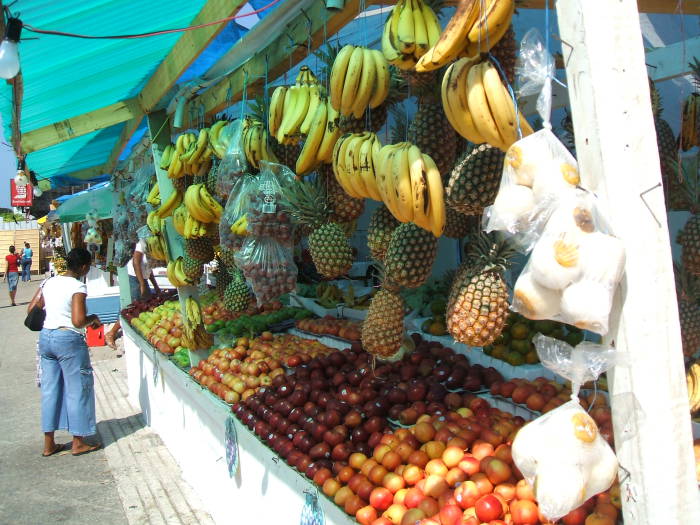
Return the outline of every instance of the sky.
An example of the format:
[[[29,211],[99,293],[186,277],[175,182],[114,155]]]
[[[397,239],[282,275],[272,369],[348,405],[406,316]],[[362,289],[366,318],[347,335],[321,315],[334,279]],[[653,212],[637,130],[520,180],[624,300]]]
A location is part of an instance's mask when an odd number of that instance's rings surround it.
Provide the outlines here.
[[[13,150],[6,138],[0,136],[0,208],[10,208],[10,180],[15,177],[16,169],[16,158]],[[2,117],[0,114],[0,131],[2,128]]]

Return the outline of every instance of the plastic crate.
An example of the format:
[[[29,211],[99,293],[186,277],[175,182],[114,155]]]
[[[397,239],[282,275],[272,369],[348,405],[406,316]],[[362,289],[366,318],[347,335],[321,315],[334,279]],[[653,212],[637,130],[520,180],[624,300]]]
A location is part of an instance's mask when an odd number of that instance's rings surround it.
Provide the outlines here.
[[[98,328],[87,327],[86,332],[86,336],[87,346],[92,347],[105,346],[105,342],[104,325],[102,325]]]

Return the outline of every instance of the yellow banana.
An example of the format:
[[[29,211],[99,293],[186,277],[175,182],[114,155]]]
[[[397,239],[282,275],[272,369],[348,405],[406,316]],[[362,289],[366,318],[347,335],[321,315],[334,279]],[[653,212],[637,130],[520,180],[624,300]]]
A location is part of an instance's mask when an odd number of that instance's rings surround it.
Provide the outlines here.
[[[333,149],[341,134],[341,130],[338,123],[339,115],[338,111],[331,105],[329,100],[327,100],[327,120],[323,138],[317,153],[317,159],[322,162],[327,163],[331,163],[333,159]]]
[[[424,18],[423,11],[421,7],[423,0],[411,0],[412,6],[412,12],[415,34],[415,48],[413,53],[416,58],[419,58],[425,54],[430,47],[426,21]]]
[[[320,86],[317,83],[309,86],[309,96],[310,98],[309,103],[305,117],[299,128],[299,132],[304,135],[308,135],[312,123],[317,109],[321,102]]]
[[[351,187],[354,194],[361,198],[366,198],[366,190],[357,166],[355,162],[355,152],[359,150],[359,145],[364,138],[366,134],[353,134],[344,147],[340,161],[343,162],[344,170],[347,175],[346,181]]]
[[[444,203],[444,189],[439,171],[432,158],[424,154],[422,156],[426,169],[428,191],[429,193],[429,218],[431,230],[435,237],[440,237],[444,230],[446,219],[446,211]]]
[[[432,47],[436,44],[440,37],[441,31],[441,27],[438,19],[433,9],[422,0],[417,0],[420,4],[420,6],[425,23],[428,36],[429,47]]]
[[[400,212],[396,198],[396,193],[393,186],[393,163],[400,147],[398,144],[384,146],[379,153],[379,168],[377,169],[377,163],[375,163],[375,172],[378,188],[385,204],[391,213],[400,221],[402,216]]]
[[[468,108],[464,109],[460,104],[456,86],[458,86],[457,78],[459,69],[461,65],[459,61],[451,64],[444,73],[441,86],[441,98],[444,112],[452,127],[463,137],[467,138],[468,129],[465,123],[465,118],[471,119]]]
[[[371,57],[374,60],[376,80],[373,92],[369,100],[369,108],[375,108],[382,104],[386,99],[388,95],[390,86],[390,74],[387,61],[382,53],[378,50],[369,50]]]
[[[361,77],[363,66],[363,61],[364,55],[362,47],[355,47],[348,64],[343,86],[341,102],[340,114],[348,116],[352,115],[352,110]]]
[[[514,0],[489,0],[488,5],[481,14],[478,20],[471,27],[468,33],[468,38],[471,43],[482,43],[481,52],[487,52],[499,41],[495,37],[495,32],[505,24],[506,29],[510,24],[510,21],[514,7]]]
[[[411,192],[413,212],[413,222],[420,227],[429,231],[431,230],[429,220],[426,212],[427,204],[425,200],[427,185],[424,175],[425,167],[420,149],[416,145],[411,145],[408,150],[408,160],[410,175]]]
[[[400,213],[402,222],[411,222],[413,219],[413,207],[411,185],[410,170],[408,160],[408,150],[411,144],[404,141],[399,149],[392,166],[392,185],[396,198],[397,208]]]
[[[340,112],[347,69],[350,59],[354,52],[354,46],[350,45],[345,45],[339,52],[334,61],[331,72],[329,84],[330,88],[330,98],[331,104],[335,110]]]
[[[155,206],[160,206],[160,194],[159,185],[157,181],[152,187],[146,200],[146,202]]]
[[[335,145],[333,152],[333,170],[337,181],[348,195],[357,198],[361,198],[361,196],[355,193],[353,186],[349,183],[348,178],[351,176],[346,172],[344,162],[346,149],[352,134],[346,134],[339,138]]]
[[[208,137],[209,137],[209,128],[204,128],[199,131],[197,139],[195,152],[192,157],[191,162],[192,164],[200,162],[204,157],[204,153],[206,150],[209,143]]]
[[[327,121],[327,101],[324,97],[317,106],[315,114],[303,147],[296,162],[296,171],[297,175],[304,175],[310,172],[316,166],[318,151],[324,137]]]
[[[412,4],[412,0],[399,0],[397,7],[399,10],[397,32],[397,37],[399,45],[399,51],[404,54],[410,54],[414,51],[416,42],[415,39],[415,31]]]
[[[298,86],[293,86],[285,90],[283,101],[280,103],[283,109],[282,113],[282,117],[276,132],[275,137],[279,143],[285,143],[285,137],[288,133],[288,129],[291,129],[292,111],[293,107],[298,99],[300,87]]]
[[[310,97],[310,86],[306,85],[294,86],[290,89],[297,89],[298,93],[295,102],[291,108],[292,116],[289,122],[289,128],[285,132],[285,138],[288,142],[294,139],[294,136],[299,134],[299,128],[306,116],[309,107]]]
[[[366,48],[357,48],[361,49],[363,57],[361,75],[359,84],[351,110],[354,117],[358,119],[362,118],[368,106],[376,85],[377,77],[377,73],[373,51]]]
[[[394,16],[395,6],[386,21],[383,30],[381,41],[382,54],[386,60],[392,63],[396,60],[400,58],[401,54],[398,49],[394,45],[391,36],[391,29]]]
[[[164,149],[161,155],[159,166],[161,170],[167,170],[170,163],[173,151],[173,146],[169,143]]]
[[[494,118],[504,145],[507,148],[518,140],[515,106],[506,88],[503,84],[496,68],[487,60],[482,67],[482,80],[489,107]]]
[[[220,218],[223,213],[223,209],[220,203],[213,198],[209,192],[204,184],[199,184],[199,193],[200,201],[207,210],[209,210],[216,220],[214,221],[208,221],[211,222],[218,222]]]
[[[182,201],[182,194],[177,191],[173,191],[173,192],[164,203],[163,202],[156,212],[159,218],[163,219],[171,215],[173,211]]]
[[[370,138],[363,142],[359,150],[359,172],[363,180],[364,186],[366,188],[368,197],[381,202],[382,200],[381,196],[377,187],[374,170],[373,157],[374,144],[378,139],[374,133],[372,133]]]
[[[507,150],[490,110],[482,81],[482,68],[485,64],[481,63],[473,66],[469,69],[467,81],[467,97],[469,109],[475,125],[480,135],[484,137],[489,144],[505,151]]]
[[[200,190],[201,184],[191,184],[188,188],[185,194],[184,201],[190,215],[198,221],[204,223],[215,222],[215,218],[214,213],[201,202],[201,197]],[[193,231],[193,235],[197,236],[197,232]]]

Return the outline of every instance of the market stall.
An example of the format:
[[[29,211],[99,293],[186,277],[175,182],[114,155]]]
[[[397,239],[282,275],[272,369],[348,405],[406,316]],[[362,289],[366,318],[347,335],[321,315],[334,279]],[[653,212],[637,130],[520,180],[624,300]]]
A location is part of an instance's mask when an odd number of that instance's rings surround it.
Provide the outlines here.
[[[253,517],[259,522],[395,525],[515,525],[562,522],[568,525],[650,524],[700,521],[700,434],[691,418],[700,408],[698,265],[696,207],[700,134],[697,85],[670,89],[664,80],[700,75],[697,35],[660,49],[644,51],[639,14],[648,40],[655,15],[669,17],[675,10],[661,2],[622,0],[601,17],[599,6],[576,0],[516,4],[509,0],[452,2],[448,7],[421,0],[400,0],[388,7],[351,0],[332,8],[324,3],[289,0],[267,14],[212,64],[165,97],[155,81],[183,71],[196,56],[167,59],[144,89],[146,133],[118,163],[110,154],[110,183],[62,203],[59,212],[111,217],[113,258],[122,278],[119,289],[131,402],[141,406],[146,422],[157,430],[218,523]],[[132,302],[124,268],[136,241],[144,242],[148,257],[162,266],[163,293]],[[668,225],[680,230],[674,266]],[[697,17],[700,9],[683,1],[683,15]],[[49,131],[30,140],[53,141]]]

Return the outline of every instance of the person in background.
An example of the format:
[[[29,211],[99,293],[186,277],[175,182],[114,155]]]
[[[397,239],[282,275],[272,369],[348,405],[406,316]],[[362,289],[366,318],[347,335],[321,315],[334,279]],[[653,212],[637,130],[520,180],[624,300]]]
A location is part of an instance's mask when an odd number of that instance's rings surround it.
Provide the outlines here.
[[[29,243],[25,241],[25,247],[23,250],[21,258],[22,276],[22,281],[24,282],[31,281],[31,269],[33,253]]]
[[[145,240],[140,239],[136,245],[133,255],[127,264],[127,272],[129,276],[129,281],[132,303],[136,301],[149,298],[152,292],[147,280],[150,280],[153,285],[155,291],[159,293],[159,288],[156,281],[149,264],[146,253],[146,244]],[[112,348],[116,348],[115,341],[121,326],[118,319],[111,328],[105,335],[105,343]]]
[[[20,256],[15,251],[15,246],[11,245],[9,248],[9,254],[5,256],[6,262],[4,277],[4,281],[8,281],[9,294],[12,306],[16,306],[15,299],[16,292],[19,279],[19,274]]]
[[[41,366],[41,424],[44,435],[44,448],[42,456],[46,457],[70,448],[74,457],[100,449],[102,444],[89,444],[84,438],[96,434],[94,378],[84,331],[86,326],[99,327],[101,323],[97,315],[86,315],[86,285],[80,279],[89,272],[92,256],[86,249],[77,248],[70,251],[66,257],[67,269],[66,274],[48,278],[37,291],[28,306],[28,313],[35,305],[43,308],[46,313],[44,324],[39,336],[39,346]],[[54,437],[54,431],[61,429],[73,434],[72,444],[56,444]]]

